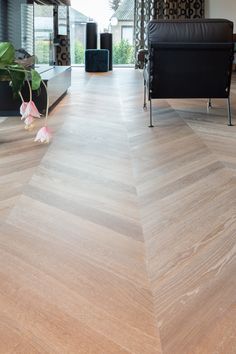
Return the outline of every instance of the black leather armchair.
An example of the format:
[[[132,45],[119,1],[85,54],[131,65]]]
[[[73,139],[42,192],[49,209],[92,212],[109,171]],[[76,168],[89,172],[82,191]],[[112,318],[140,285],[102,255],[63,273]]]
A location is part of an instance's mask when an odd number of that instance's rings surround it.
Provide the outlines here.
[[[146,99],[147,93],[150,104],[150,127],[153,127],[152,114],[152,99],[185,98],[204,98],[208,99],[208,108],[211,107],[211,99],[216,98],[222,98],[227,99],[228,105],[228,125],[232,125],[231,120],[230,97],[230,89],[234,48],[233,43],[233,22],[221,19],[204,19],[202,20],[153,20],[149,22],[148,29],[148,57],[147,55],[144,71],[144,108],[147,108]]]

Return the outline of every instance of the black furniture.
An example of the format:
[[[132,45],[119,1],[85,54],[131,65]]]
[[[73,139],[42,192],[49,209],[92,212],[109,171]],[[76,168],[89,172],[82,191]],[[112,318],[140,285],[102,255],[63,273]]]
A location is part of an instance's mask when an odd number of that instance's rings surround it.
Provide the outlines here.
[[[44,66],[40,66],[35,69],[40,73],[43,80],[47,86],[48,93],[49,97],[49,108],[52,109],[66,93],[71,84],[71,67],[64,67],[60,66],[54,67]],[[20,108],[21,102],[20,98],[16,99],[13,98],[12,90],[10,86],[8,81],[0,81],[0,116],[15,116],[20,115]],[[41,83],[41,92],[38,96],[34,91],[33,95],[33,99],[40,113],[45,114],[46,108],[46,104],[47,98],[44,86]],[[25,101],[29,101],[29,92],[28,85],[26,84],[22,91],[23,96]]]
[[[205,98],[209,99],[207,107],[211,107],[211,98],[222,98],[227,99],[228,105],[228,125],[231,125],[230,91],[233,57],[233,22],[221,19],[199,19],[197,20],[153,20],[149,22],[148,27],[148,57],[147,55],[144,71],[144,108],[146,108],[146,90],[148,90],[148,98],[150,102],[150,127],[153,127],[152,116],[152,99],[179,98]]]
[[[101,33],[100,36],[100,47],[101,49],[105,49],[109,50],[109,70],[111,71],[113,68],[113,61],[112,42],[112,34],[110,33]]]
[[[86,49],[97,49],[97,23],[93,22],[90,22],[86,23]]]
[[[109,51],[105,49],[89,49],[85,50],[85,71],[88,72],[108,72],[109,70]]]

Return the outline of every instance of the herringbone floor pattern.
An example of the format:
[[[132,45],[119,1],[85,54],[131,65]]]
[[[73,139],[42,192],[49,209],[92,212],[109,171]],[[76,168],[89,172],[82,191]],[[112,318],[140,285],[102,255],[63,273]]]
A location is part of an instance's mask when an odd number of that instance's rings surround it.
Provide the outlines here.
[[[127,353],[142,354],[236,354],[236,180],[235,127],[227,127],[224,102],[213,100],[214,108],[207,114],[205,100],[164,100],[154,102],[155,129],[147,128],[148,113],[142,111],[142,73],[129,69],[116,69],[113,73],[85,75],[82,70],[74,69],[72,89],[50,116],[50,124],[54,131],[54,139],[49,146],[32,144],[32,133],[24,132],[18,118],[9,118],[0,122],[0,190],[0,354],[16,353],[99,354]],[[233,116],[236,117],[236,86],[233,82],[232,96]]]

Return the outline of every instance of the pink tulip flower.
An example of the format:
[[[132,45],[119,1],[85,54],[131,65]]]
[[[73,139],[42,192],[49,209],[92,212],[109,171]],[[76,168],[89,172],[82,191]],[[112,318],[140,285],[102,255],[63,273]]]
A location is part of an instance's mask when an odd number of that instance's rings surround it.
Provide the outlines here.
[[[31,116],[35,118],[40,118],[40,114],[38,110],[33,101],[29,101],[22,117],[22,119],[24,119],[28,117],[29,116]]]
[[[25,125],[25,129],[28,130],[32,129],[33,128],[33,124],[32,124],[34,120],[34,117],[30,115],[24,120]]]
[[[20,113],[22,117],[25,113],[28,103],[29,102],[22,102],[21,106],[20,107]],[[20,118],[23,119],[23,118],[24,117]]]
[[[34,141],[37,142],[45,143],[49,143],[52,137],[52,135],[49,129],[47,129],[49,128],[45,126],[39,130]]]

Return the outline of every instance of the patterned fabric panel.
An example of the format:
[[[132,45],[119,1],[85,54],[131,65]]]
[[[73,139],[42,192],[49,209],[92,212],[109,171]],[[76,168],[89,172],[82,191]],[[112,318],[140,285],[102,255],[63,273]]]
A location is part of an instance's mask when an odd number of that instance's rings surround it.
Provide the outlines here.
[[[135,0],[135,53],[137,57],[138,50],[147,48],[147,25],[150,19],[183,19],[204,18],[204,14],[205,0]]]
[[[164,1],[163,14],[163,18],[166,19],[183,19],[200,18],[204,17],[204,10],[203,1],[201,0],[177,0],[179,1],[174,0]]]
[[[59,44],[56,48],[56,65],[63,66],[69,66],[71,65],[70,48],[70,28],[69,13],[69,9],[67,6],[67,35],[57,35],[57,37],[59,40]],[[54,11],[54,16],[58,16],[57,10],[57,6]]]

